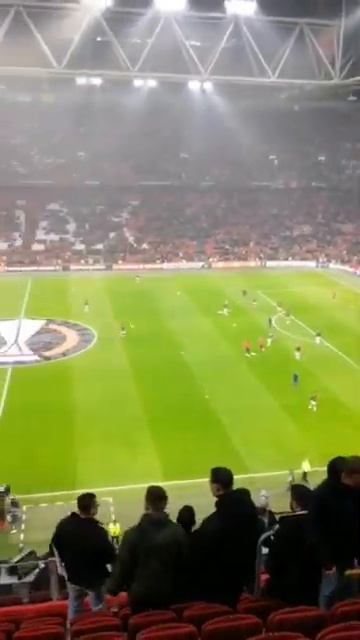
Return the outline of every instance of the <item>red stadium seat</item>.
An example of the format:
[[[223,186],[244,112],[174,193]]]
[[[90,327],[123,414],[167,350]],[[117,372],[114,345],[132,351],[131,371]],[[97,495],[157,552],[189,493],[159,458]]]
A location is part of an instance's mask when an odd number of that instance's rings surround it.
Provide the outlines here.
[[[7,640],[7,636],[1,632],[0,633],[0,640]]]
[[[331,622],[334,624],[350,621],[360,621],[360,599],[353,599],[344,601],[337,604],[331,609],[330,614]]]
[[[246,614],[250,614],[255,616],[259,618],[265,623],[269,616],[274,612],[280,610],[284,608],[284,604],[280,601],[274,599],[266,598],[241,598],[237,606],[238,613]]]
[[[299,633],[293,632],[279,632],[277,633],[265,633],[261,635],[250,638],[249,640],[308,640],[306,637]]]
[[[48,602],[52,601],[50,591],[34,591],[29,594],[29,602],[32,603],[41,603]]]
[[[328,625],[328,615],[323,611],[315,607],[304,607],[297,607],[284,609],[271,614],[266,625],[267,632],[291,631],[301,633],[311,639],[316,637],[318,633]]]
[[[183,614],[185,610],[189,609],[190,607],[205,604],[203,601],[197,601],[195,602],[179,603],[171,606],[170,609],[172,611],[176,614],[179,619],[182,619]]]
[[[81,640],[124,640],[128,639],[126,634],[122,632],[118,633],[110,632],[102,632],[104,633],[99,632],[101,633],[89,634],[81,637]]]
[[[122,631],[121,621],[117,618],[109,616],[109,617],[98,618],[98,617],[90,619],[77,622],[71,626],[71,636],[73,639],[82,637],[84,635],[93,634],[103,632],[112,632],[117,633]]]
[[[9,607],[0,608],[0,621],[2,620],[13,621],[17,623],[20,623],[26,619],[37,617],[50,617],[52,616],[66,618],[67,614],[67,602],[63,601],[57,601],[53,602],[36,604],[31,604]]]
[[[356,633],[358,638],[360,638],[360,622],[352,621],[354,622],[347,622],[334,625],[330,626],[325,629],[317,636],[316,640],[331,640],[334,635],[340,635],[347,634],[351,633],[352,634]]]
[[[172,623],[151,627],[139,633],[136,640],[198,640],[199,637],[197,629],[191,625],[175,622],[177,623]]]
[[[245,640],[256,634],[260,634],[263,629],[263,622],[254,616],[243,614],[234,614],[214,619],[204,624],[201,630],[201,636],[202,640]]]
[[[1,635],[5,635],[6,639],[6,640],[10,640],[10,639],[15,632],[16,630],[16,626],[13,622],[0,621],[0,633]]]
[[[71,624],[71,628],[75,623],[85,622],[103,619],[107,619],[109,618],[113,620],[115,616],[111,612],[103,610],[105,611],[87,611],[79,614],[72,619]]]
[[[18,605],[22,605],[23,604],[23,600],[21,596],[15,595],[7,595],[3,596],[0,596],[0,607],[6,607]]]
[[[172,611],[161,610],[157,611],[155,610],[134,615],[129,619],[127,628],[129,637],[129,640],[136,638],[137,634],[142,631],[153,626],[177,622],[176,614]]]
[[[25,620],[21,623],[20,629],[31,628],[35,627],[42,628],[45,626],[62,627],[64,626],[64,619],[60,617],[43,617],[41,618],[29,618]]]
[[[199,630],[201,629],[202,625],[209,621],[222,616],[229,615],[233,614],[235,612],[229,607],[224,605],[207,603],[208,604],[201,604],[193,606],[185,610],[183,614],[183,621],[194,626]]]
[[[13,640],[64,640],[65,636],[65,631],[63,627],[48,627],[46,626],[42,629],[36,628],[22,629],[16,632],[13,637]]]
[[[125,608],[119,610],[119,618],[122,624],[122,628],[126,631],[128,627],[128,623],[131,617],[132,617],[132,613],[130,607],[125,607]]]

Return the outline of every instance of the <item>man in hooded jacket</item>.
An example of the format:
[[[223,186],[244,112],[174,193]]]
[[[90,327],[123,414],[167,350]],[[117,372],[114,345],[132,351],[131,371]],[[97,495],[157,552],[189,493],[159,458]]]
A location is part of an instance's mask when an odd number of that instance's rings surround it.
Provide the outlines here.
[[[248,490],[243,488],[233,489],[234,478],[231,470],[224,467],[216,467],[211,470],[210,479],[210,487],[213,496],[217,498],[215,505],[215,511],[204,520],[198,530],[194,534],[193,559],[197,581],[197,597],[206,601],[226,604],[235,607],[239,597],[245,587],[252,588],[254,578],[257,542],[264,528],[258,516],[257,510]]]
[[[171,521],[165,510],[167,505],[168,498],[164,488],[157,486],[149,486],[146,492],[145,501],[145,512],[138,524],[126,531],[121,542],[118,556],[109,585],[109,592],[114,595],[122,591],[128,591],[130,606],[133,614],[151,609],[164,609],[177,601],[182,583],[182,573],[184,569],[187,552],[187,542],[186,535],[181,526]]]

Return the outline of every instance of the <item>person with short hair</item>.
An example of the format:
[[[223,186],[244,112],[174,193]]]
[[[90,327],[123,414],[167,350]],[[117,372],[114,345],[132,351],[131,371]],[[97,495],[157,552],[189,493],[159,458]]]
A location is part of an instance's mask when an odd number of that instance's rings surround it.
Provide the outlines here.
[[[98,509],[97,497],[94,493],[87,492],[77,496],[77,512],[73,512],[58,523],[51,541],[51,546],[59,558],[65,570],[69,597],[69,611],[68,615],[70,621],[78,614],[82,612],[85,597],[89,594],[90,598],[90,605],[93,610],[101,610],[104,606],[104,584],[109,574],[108,567],[115,559],[115,550],[109,539],[106,531],[96,517]]]
[[[290,509],[292,513],[282,516],[279,520],[279,525],[274,534],[266,564],[266,568],[270,576],[266,589],[267,595],[280,600],[289,606],[306,605],[317,605],[318,595],[321,579],[321,566],[316,545],[313,540],[309,510],[312,504],[313,493],[309,487],[301,484],[292,484],[290,488]]]
[[[255,505],[248,490],[243,488],[234,489],[234,477],[232,471],[225,467],[214,467],[210,473],[210,488],[212,495],[216,498],[215,511],[204,520],[197,531],[193,535],[193,553],[196,566],[197,586],[197,597],[201,600],[222,603],[234,607],[245,587],[253,587],[257,542],[263,530]]]
[[[126,531],[122,539],[118,556],[109,585],[109,592],[114,595],[124,590],[128,591],[130,606],[133,614],[151,609],[163,609],[168,607],[178,599],[180,589],[179,585],[183,586],[182,573],[187,555],[187,539],[182,527],[171,520],[166,512],[168,497],[164,489],[160,486],[148,486],[145,496],[145,511],[138,524]]]
[[[327,468],[327,478],[314,490],[314,501],[311,512],[313,530],[317,542],[323,569],[323,575],[320,593],[320,606],[326,609],[330,608],[334,603],[353,595],[346,589],[352,585],[346,580],[346,572],[359,565],[360,559],[360,456],[352,456],[348,457],[338,456],[329,462]]]
[[[186,533],[189,537],[196,525],[196,516],[194,507],[190,505],[185,505],[181,507],[178,513],[176,521],[183,529],[185,533]]]

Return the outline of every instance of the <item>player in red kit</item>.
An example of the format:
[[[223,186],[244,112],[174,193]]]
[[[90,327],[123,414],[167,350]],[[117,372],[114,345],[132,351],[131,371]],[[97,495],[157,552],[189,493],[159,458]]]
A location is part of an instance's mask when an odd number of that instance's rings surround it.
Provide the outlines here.
[[[258,345],[260,352],[264,352],[266,347],[266,346],[264,338],[260,338],[258,342]]]
[[[250,358],[252,351],[251,343],[249,341],[245,341],[244,346],[245,356]]]

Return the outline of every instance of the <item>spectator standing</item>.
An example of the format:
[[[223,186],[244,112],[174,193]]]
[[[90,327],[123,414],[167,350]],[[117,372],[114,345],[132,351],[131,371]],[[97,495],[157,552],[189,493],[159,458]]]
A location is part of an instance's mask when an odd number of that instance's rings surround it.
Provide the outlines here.
[[[312,519],[312,524],[322,561],[323,575],[320,593],[320,607],[329,608],[336,602],[351,596],[351,584],[345,577],[346,572],[352,569],[359,563],[360,557],[360,456],[353,456],[348,458],[337,457],[329,462],[327,477],[314,492],[314,501],[311,513]]]
[[[115,559],[115,550],[109,539],[106,531],[96,517],[98,509],[97,496],[93,493],[83,493],[77,499],[78,512],[74,512],[59,522],[57,526],[50,545],[60,558],[65,570],[69,597],[69,621],[82,611],[85,597],[89,593],[92,610],[101,610],[104,605],[104,585],[109,573],[107,566],[112,564]]]
[[[264,533],[270,531],[277,524],[277,520],[275,515],[270,506],[269,494],[264,489],[260,493],[257,509],[259,517],[263,521],[264,525]]]
[[[310,488],[300,484],[292,484],[290,491],[290,508],[292,512],[280,518],[278,527],[275,532],[269,552],[266,568],[270,576],[267,586],[268,595],[278,599],[290,606],[305,605],[317,605],[321,577],[321,565],[316,546],[313,539],[309,512],[312,502],[313,494]]]
[[[178,513],[176,522],[181,526],[188,537],[190,537],[194,528],[196,525],[196,516],[194,508],[190,505],[185,505],[181,507]]]
[[[133,612],[139,612],[151,609],[161,609],[166,608],[178,599],[179,587],[182,583],[181,577],[187,554],[187,543],[186,536],[181,526],[171,521],[166,511],[168,497],[164,489],[159,486],[149,486],[146,492],[145,499],[145,512],[139,523],[125,532],[120,547],[118,557],[110,583],[109,590],[114,595],[123,590],[128,590],[130,606]]]
[[[254,577],[257,542],[262,530],[261,523],[255,506],[247,489],[234,489],[234,479],[231,470],[224,467],[216,467],[211,470],[210,479],[211,494],[216,498],[215,511],[204,520],[199,528],[194,534],[194,561],[196,569],[198,588],[197,597],[209,601],[227,604],[234,607],[245,586],[252,587]]]

